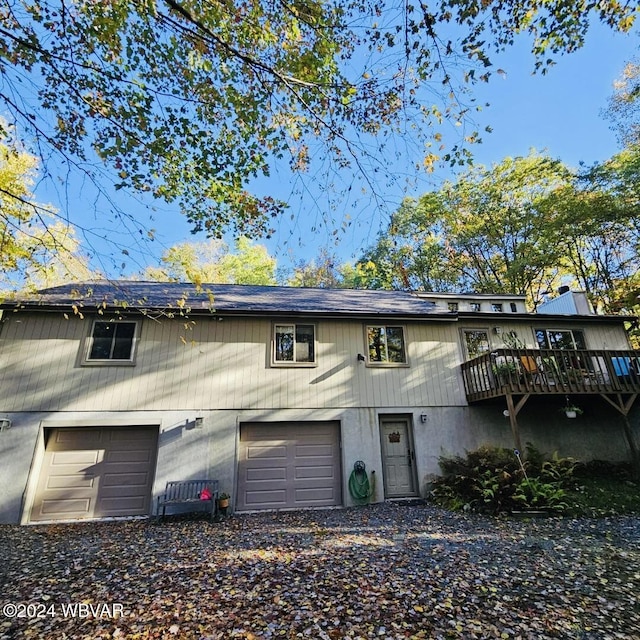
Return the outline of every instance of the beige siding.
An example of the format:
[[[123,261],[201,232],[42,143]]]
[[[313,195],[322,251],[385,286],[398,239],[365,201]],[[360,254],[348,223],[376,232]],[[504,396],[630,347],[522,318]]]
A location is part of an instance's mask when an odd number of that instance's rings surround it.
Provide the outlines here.
[[[581,329],[584,333],[587,349],[598,349],[625,350],[630,348],[629,342],[621,324],[617,323],[604,323],[598,324],[571,319],[559,321],[541,314],[538,318],[525,321],[516,321],[511,318],[491,317],[481,320],[468,321],[464,319],[460,320],[458,326],[459,333],[464,329],[488,329],[492,349],[505,348],[505,344],[501,336],[495,333],[494,328],[499,327],[502,331],[502,335],[514,331],[527,348],[538,348],[534,329],[541,328]]]
[[[492,317],[486,322],[435,322],[405,323],[409,367],[371,367],[357,361],[357,353],[365,353],[364,322],[325,320],[317,321],[317,368],[279,368],[270,366],[270,345],[272,326],[270,319],[198,318],[189,329],[180,320],[142,320],[135,366],[81,366],[81,350],[92,319],[64,318],[62,314],[34,314],[23,312],[7,315],[0,339],[0,411],[97,411],[205,409],[258,409],[297,408],[462,406],[466,405],[460,374],[460,328],[474,326],[515,330],[527,346],[535,346],[532,325],[514,321],[499,323]],[[621,326],[584,323],[588,348],[628,349]],[[492,349],[504,346],[498,335],[491,331]],[[539,318],[534,326],[550,326],[549,318]]]

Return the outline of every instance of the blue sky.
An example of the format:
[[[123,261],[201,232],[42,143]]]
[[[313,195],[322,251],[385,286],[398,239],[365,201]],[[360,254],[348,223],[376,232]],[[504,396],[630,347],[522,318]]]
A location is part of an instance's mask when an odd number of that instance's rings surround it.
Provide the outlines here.
[[[598,24],[592,27],[584,47],[575,53],[561,57],[546,75],[533,74],[534,62],[526,42],[520,41],[517,45],[494,59],[494,68],[504,70],[505,74],[494,74],[490,82],[476,86],[475,93],[479,103],[491,103],[476,118],[482,129],[489,124],[493,130],[491,134],[483,134],[483,143],[473,147],[475,162],[489,166],[508,156],[526,155],[533,148],[540,152],[546,152],[571,166],[605,160],[617,152],[619,148],[615,135],[601,113],[626,62],[638,55],[638,34],[613,34],[606,28]],[[360,214],[349,229],[334,236],[332,228],[321,230],[314,239],[306,231],[305,225],[299,222],[296,227],[283,222],[274,239],[266,244],[279,258],[279,263],[286,264],[291,255],[306,259],[312,257],[319,246],[328,246],[342,260],[350,260],[373,241],[388,219],[388,212],[373,208]],[[415,187],[408,191],[408,195],[418,195],[436,187],[444,180],[455,178],[455,173],[446,167],[430,175],[424,173],[417,178]],[[402,187],[389,187],[390,199],[399,205],[403,194]]]
[[[490,106],[476,117],[479,125],[492,127],[493,133],[483,135],[483,143],[474,147],[476,163],[488,165],[499,162],[506,156],[526,155],[531,148],[546,152],[572,166],[582,161],[588,164],[608,158],[618,150],[617,140],[601,113],[626,62],[638,54],[638,36],[614,34],[601,25],[593,25],[584,48],[573,54],[561,57],[546,75],[532,75],[534,62],[524,41],[494,59],[495,68],[503,69],[506,74],[494,74],[490,83],[476,86],[475,93],[480,103],[489,102]],[[303,184],[293,184],[287,170],[275,171],[270,179],[261,181],[260,190],[285,199],[297,188],[304,194],[291,197],[291,210],[276,224],[276,233],[271,240],[260,240],[278,259],[279,266],[289,268],[294,261],[313,259],[322,246],[334,251],[341,261],[351,260],[375,240],[377,233],[385,227],[388,217],[406,194],[416,196],[438,186],[444,180],[456,177],[450,169],[442,168],[432,174],[416,173],[408,190],[404,184],[378,184],[387,201],[385,207],[376,206],[367,197],[360,198],[357,184],[345,201],[325,196],[311,177]],[[191,235],[189,226],[176,209],[162,204],[152,214],[118,194],[114,195],[122,207],[140,219],[142,229],[152,228],[157,231],[157,241],[146,244],[137,226],[125,221],[122,235],[118,238],[118,227],[101,223],[100,216],[110,216],[110,207],[103,198],[95,208],[94,196],[89,190],[79,189],[65,193],[60,186],[58,191],[50,189],[38,191],[38,196],[63,209],[65,197],[72,203],[77,219],[87,226],[121,243],[129,255],[114,251],[100,265],[111,277],[133,272],[147,264],[155,263],[166,246],[187,240],[205,240],[204,235]],[[338,230],[345,212],[352,216],[347,230]],[[102,242],[93,236],[93,247],[101,252]],[[420,159],[406,156],[408,167]]]

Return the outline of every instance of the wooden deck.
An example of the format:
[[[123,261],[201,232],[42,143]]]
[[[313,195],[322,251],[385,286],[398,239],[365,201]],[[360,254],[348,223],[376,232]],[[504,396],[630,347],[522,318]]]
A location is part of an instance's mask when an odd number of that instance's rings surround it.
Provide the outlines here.
[[[498,349],[462,364],[462,371],[467,399],[469,403],[506,396],[559,394],[568,395],[586,394],[611,395],[640,394],[640,351],[604,350]]]

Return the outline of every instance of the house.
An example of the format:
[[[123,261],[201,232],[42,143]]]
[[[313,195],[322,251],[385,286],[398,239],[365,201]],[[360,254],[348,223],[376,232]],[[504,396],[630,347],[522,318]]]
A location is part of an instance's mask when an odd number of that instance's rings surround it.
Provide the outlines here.
[[[0,331],[0,523],[25,523],[152,514],[155,500],[169,479],[218,478],[221,490],[233,494],[233,507],[238,511],[352,505],[348,479],[357,460],[377,479],[372,500],[418,497],[426,494],[429,481],[439,472],[438,458],[489,444],[511,447],[530,441],[540,450],[589,459],[624,460],[635,454],[638,414],[633,403],[640,391],[639,352],[630,349],[622,316],[527,313],[521,296],[489,296],[227,285],[196,286],[176,283],[98,282],[55,287],[32,298],[3,302]],[[567,401],[579,402],[585,414],[571,421],[559,411]]]

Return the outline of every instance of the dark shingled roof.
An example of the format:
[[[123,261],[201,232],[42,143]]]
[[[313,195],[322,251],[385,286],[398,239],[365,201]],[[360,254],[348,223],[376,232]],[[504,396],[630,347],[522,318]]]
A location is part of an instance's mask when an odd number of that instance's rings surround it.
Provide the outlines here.
[[[87,310],[105,305],[109,308],[123,307],[146,309],[176,309],[182,306],[189,308],[191,313],[214,312],[224,314],[270,314],[274,315],[295,314],[366,316],[378,315],[399,316],[432,316],[455,319],[456,315],[437,307],[433,302],[422,299],[407,292],[395,291],[305,288],[270,286],[207,284],[198,288],[188,283],[145,282],[137,281],[100,281],[65,285],[42,290],[34,296],[17,300],[13,303],[5,301],[4,307],[70,308],[73,304]]]

